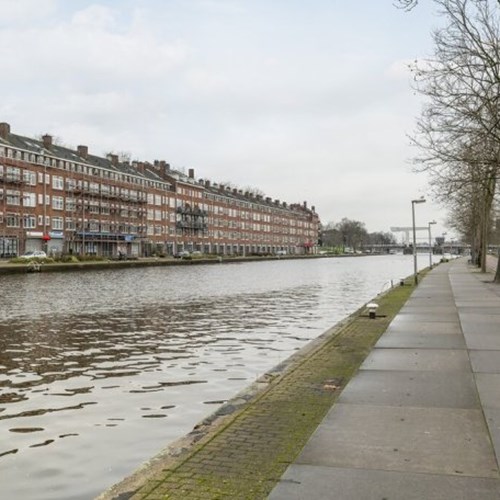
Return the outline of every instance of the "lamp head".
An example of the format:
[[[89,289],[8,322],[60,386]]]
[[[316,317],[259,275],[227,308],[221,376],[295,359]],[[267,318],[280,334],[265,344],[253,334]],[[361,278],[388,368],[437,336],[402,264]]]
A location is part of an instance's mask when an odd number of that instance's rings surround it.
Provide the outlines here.
[[[422,197],[418,199],[412,200],[412,203],[425,203],[426,201],[426,200],[422,195]]]

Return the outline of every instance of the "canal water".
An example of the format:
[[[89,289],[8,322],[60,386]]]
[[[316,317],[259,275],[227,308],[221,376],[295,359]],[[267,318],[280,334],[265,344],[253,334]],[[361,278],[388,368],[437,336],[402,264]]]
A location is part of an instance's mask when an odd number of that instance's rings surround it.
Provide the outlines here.
[[[40,273],[0,277],[0,484],[2,498],[49,500],[90,499],[127,475],[174,440],[189,432],[194,425],[268,370],[385,289],[413,272],[412,256],[384,256],[290,260],[219,265],[143,268],[65,273]],[[426,257],[418,257],[423,267],[427,262]]]

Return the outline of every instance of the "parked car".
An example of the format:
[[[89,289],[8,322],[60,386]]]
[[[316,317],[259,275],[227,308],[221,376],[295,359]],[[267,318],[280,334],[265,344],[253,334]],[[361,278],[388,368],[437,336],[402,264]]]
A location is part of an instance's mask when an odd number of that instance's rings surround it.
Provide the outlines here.
[[[43,251],[39,250],[35,250],[33,251],[29,251],[19,257],[23,259],[32,259],[37,258],[42,259],[47,257],[46,253]]]
[[[185,258],[190,256],[190,252],[188,251],[180,251],[175,254],[174,255],[175,258]]]
[[[191,254],[191,256],[195,257],[199,257],[203,255],[201,251],[193,251]]]

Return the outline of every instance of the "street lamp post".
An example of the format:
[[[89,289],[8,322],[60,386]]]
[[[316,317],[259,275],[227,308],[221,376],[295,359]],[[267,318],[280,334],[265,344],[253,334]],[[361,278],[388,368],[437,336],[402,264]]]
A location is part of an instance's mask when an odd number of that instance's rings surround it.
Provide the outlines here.
[[[420,203],[424,203],[427,201],[423,197],[419,198],[421,199],[411,200],[412,208],[412,218],[413,240],[413,248],[414,270],[414,282],[416,286],[418,283],[417,260],[416,238],[415,217],[415,204]]]
[[[429,245],[429,267],[431,270],[433,265],[432,262],[432,243],[431,230],[431,226],[432,224],[436,224],[436,221],[434,220],[428,223]]]

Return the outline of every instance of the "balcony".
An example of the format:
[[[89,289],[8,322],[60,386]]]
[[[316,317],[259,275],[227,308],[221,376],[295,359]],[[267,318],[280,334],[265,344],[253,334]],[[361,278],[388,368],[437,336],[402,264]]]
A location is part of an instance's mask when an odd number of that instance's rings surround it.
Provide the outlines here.
[[[191,229],[197,231],[204,231],[208,229],[208,225],[206,222],[198,221],[194,221],[182,220],[176,222],[176,227],[179,229],[184,229],[186,230]]]
[[[6,184],[15,184],[19,185],[23,183],[23,179],[20,175],[12,174],[6,173],[8,174],[4,174],[3,179]]]
[[[187,205],[177,207],[176,209],[176,213],[186,215],[191,215],[203,217],[207,217],[208,215],[207,211],[203,210],[196,206],[195,207],[191,207],[191,206],[187,204]]]

